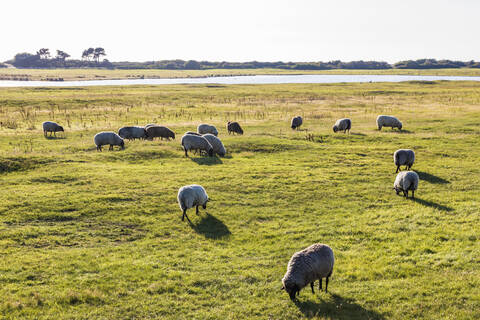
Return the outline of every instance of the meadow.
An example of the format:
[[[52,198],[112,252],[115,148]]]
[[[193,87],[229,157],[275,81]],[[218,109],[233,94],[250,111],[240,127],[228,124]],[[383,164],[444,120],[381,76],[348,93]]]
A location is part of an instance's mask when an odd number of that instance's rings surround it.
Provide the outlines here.
[[[287,319],[480,319],[480,238],[479,231],[480,169],[480,83],[476,82],[437,82],[267,85],[194,85],[62,88],[0,88],[0,319]],[[291,254],[317,242],[329,244],[337,257],[327,293],[303,289],[295,304],[280,287]],[[176,141],[127,141],[125,150],[97,152],[92,138],[96,132],[149,123],[165,124],[177,133]],[[204,122],[216,125],[227,152],[226,158],[185,157],[180,142],[182,133]],[[396,174],[392,154],[398,148],[413,148],[417,154],[413,168],[421,177],[415,200],[398,197],[392,189]],[[192,209],[188,211],[191,223],[181,221],[181,213],[176,200],[178,187],[194,183],[203,185],[212,200],[197,217]],[[393,114],[402,119],[404,130],[376,129],[375,121],[377,114]],[[40,124],[47,119],[63,124],[66,135],[44,139]],[[334,133],[331,128],[337,118],[352,118],[352,134]],[[239,120],[245,132],[243,136],[228,135],[225,128],[227,120]],[[291,131],[288,123],[293,115],[303,115],[302,131]]]
[[[260,69],[220,69],[198,70],[171,70],[149,69],[131,69],[127,70],[115,69],[50,69],[21,69],[9,68],[7,69],[0,69],[0,80],[27,80],[56,81],[60,80],[67,81],[129,79],[182,78],[186,78],[190,77],[197,78],[202,77],[225,76],[258,75],[278,75],[319,74],[333,74],[346,75],[350,74],[359,75],[423,75],[446,76],[480,76],[480,69],[476,68],[432,69],[395,69],[373,70],[361,70],[357,69],[353,70],[342,69],[332,70],[297,70],[275,69],[264,68]]]

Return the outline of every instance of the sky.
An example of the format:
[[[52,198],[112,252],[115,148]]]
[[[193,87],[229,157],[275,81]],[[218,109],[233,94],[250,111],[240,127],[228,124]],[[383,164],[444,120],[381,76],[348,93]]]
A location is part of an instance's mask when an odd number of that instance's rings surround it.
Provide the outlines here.
[[[68,53],[74,58],[80,58],[82,51],[89,47],[104,47],[109,61],[146,61],[171,59],[221,61],[291,61],[372,60],[394,62],[410,59],[432,58],[468,61],[480,59],[480,41],[476,38],[480,27],[480,1],[474,0],[356,0],[277,0],[273,1],[251,0],[232,1],[224,0],[159,0],[155,1],[57,0],[7,0],[0,3],[0,61],[11,59],[16,53],[23,52],[35,53],[39,48],[49,48],[54,54],[58,48]]]

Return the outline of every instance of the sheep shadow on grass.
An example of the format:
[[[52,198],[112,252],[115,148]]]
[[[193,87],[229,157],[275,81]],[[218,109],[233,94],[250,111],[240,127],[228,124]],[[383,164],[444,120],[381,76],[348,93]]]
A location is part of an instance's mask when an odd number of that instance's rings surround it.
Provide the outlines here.
[[[219,239],[223,238],[228,237],[231,233],[227,226],[220,220],[214,216],[207,213],[204,215],[200,212],[201,219],[198,223],[194,224],[190,220],[189,223],[192,228],[196,233],[201,234],[205,236],[205,238],[212,239]]]
[[[190,158],[191,160],[199,165],[214,165],[223,164],[222,160],[218,157],[216,156],[212,156],[214,157],[202,157],[194,158],[192,157]]]
[[[419,171],[415,171],[419,176],[420,179],[431,183],[438,184],[446,184],[450,183],[449,181],[440,177],[430,174],[426,172]]]
[[[48,135],[43,137],[48,140],[57,140],[66,139],[66,136],[64,135],[60,136]]]
[[[453,208],[446,206],[430,201],[417,198],[415,198],[412,200],[422,205],[433,208],[443,211],[449,212],[454,210]]]
[[[326,301],[320,300],[320,302],[310,301],[300,301],[296,300],[295,304],[304,315],[309,318],[318,317],[332,319],[386,319],[383,315],[375,311],[366,309],[359,304],[355,303],[353,299],[344,298],[335,294],[331,294],[333,301]]]

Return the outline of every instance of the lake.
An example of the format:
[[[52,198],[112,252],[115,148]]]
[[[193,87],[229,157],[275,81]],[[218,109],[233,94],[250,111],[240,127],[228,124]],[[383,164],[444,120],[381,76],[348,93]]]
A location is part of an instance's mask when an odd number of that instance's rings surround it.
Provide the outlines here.
[[[476,76],[427,76],[405,75],[256,75],[252,76],[228,76],[197,78],[176,78],[154,79],[135,79],[113,80],[62,81],[14,81],[0,80],[0,87],[65,87],[88,86],[140,85],[156,85],[179,84],[279,84],[310,83],[331,83],[368,82],[391,82],[414,81],[434,81],[438,80],[459,81],[480,81],[480,77]]]

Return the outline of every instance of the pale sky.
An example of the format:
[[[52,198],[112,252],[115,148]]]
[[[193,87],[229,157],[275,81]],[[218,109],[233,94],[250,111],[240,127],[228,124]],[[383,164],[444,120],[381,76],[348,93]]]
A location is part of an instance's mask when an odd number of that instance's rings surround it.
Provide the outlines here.
[[[333,1],[313,0],[277,0],[273,1],[249,0],[234,1],[220,0],[175,0],[155,1],[139,0],[133,1],[75,0],[5,0],[0,2],[0,61],[11,59],[16,53],[23,52],[35,53],[39,48],[48,47],[53,54],[58,49],[65,51],[75,58],[80,58],[81,52],[88,47],[104,47],[110,61],[145,61],[171,59],[222,61],[289,61],[372,60],[394,62],[409,59],[430,58],[460,60],[480,60],[480,42],[477,37],[480,26],[480,0],[357,0],[337,0]]]

